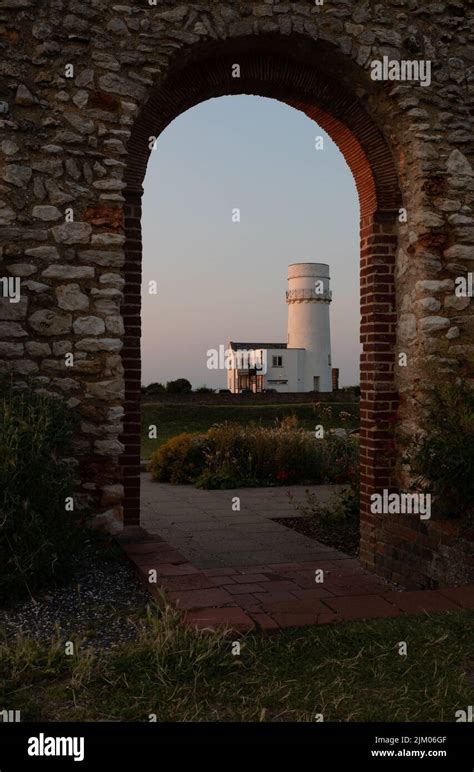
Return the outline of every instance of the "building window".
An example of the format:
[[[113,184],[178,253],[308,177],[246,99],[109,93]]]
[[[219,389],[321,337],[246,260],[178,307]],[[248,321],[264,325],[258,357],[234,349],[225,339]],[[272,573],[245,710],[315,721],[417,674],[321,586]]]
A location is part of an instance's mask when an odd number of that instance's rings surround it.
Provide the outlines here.
[[[328,354],[328,365],[331,366],[331,354]]]
[[[282,356],[273,356],[272,358],[273,362],[272,366],[275,368],[276,367],[282,367],[283,365],[282,360]]]

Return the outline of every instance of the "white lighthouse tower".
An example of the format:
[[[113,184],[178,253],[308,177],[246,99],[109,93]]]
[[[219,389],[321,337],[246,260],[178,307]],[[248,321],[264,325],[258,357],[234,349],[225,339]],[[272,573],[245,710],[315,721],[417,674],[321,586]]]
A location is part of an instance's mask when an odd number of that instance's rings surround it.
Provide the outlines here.
[[[303,391],[311,391],[332,392],[332,374],[329,306],[331,301],[329,265],[319,263],[294,263],[288,267],[288,289],[286,296],[288,307],[288,349],[305,349],[302,383],[299,389]]]

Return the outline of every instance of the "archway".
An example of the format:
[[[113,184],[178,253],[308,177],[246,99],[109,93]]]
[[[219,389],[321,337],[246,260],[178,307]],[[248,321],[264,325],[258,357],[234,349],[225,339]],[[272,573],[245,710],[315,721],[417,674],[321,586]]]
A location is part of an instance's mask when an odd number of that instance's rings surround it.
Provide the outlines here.
[[[361,286],[361,451],[361,531],[360,560],[366,568],[377,569],[378,525],[370,511],[370,497],[373,492],[396,485],[395,419],[398,401],[395,373],[396,314],[395,275],[398,212],[402,202],[395,164],[389,145],[355,93],[359,77],[332,47],[323,43],[317,47],[298,39],[292,41],[263,37],[195,47],[172,63],[165,78],[155,85],[150,98],[136,119],[128,145],[127,169],[124,177],[126,250],[124,312],[125,333],[123,355],[125,374],[125,415],[123,441],[126,449],[121,459],[125,492],[124,507],[125,525],[138,524],[140,508],[140,367],[141,209],[142,186],[152,140],[178,115],[192,106],[212,97],[243,93],[276,98],[306,113],[328,133],[341,150],[353,174],[359,197],[361,214],[361,253],[360,264]],[[240,77],[233,77],[235,62],[240,65]]]

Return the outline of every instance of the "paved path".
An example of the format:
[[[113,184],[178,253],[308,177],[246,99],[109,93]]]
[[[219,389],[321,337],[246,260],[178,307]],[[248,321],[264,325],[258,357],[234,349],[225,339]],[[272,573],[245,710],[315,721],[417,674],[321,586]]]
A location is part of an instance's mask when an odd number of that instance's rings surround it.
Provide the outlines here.
[[[431,591],[397,591],[381,579],[362,570],[357,561],[346,557],[335,560],[319,559],[307,562],[253,565],[202,570],[188,560],[160,536],[149,534],[141,527],[128,527],[118,538],[141,578],[158,601],[162,602],[162,590],[166,595],[167,601],[184,612],[184,621],[197,628],[212,629],[225,625],[236,631],[267,630],[306,625],[316,625],[354,620],[397,616],[403,613],[428,613],[474,609],[474,586]],[[323,571],[323,582],[317,584],[315,571]],[[157,583],[149,583],[150,571],[157,575]]]
[[[153,482],[148,474],[142,474],[141,489],[141,524],[150,534],[157,534],[178,550],[199,568],[206,569],[251,565],[338,559],[346,557],[343,553],[325,546],[280,524],[274,522],[272,518],[284,518],[301,516],[295,507],[295,502],[306,502],[306,490],[316,494],[321,501],[326,501],[338,488],[334,486],[303,486],[259,488],[248,488],[210,491],[197,489],[192,486],[161,484]],[[240,511],[233,511],[233,503],[238,496],[240,502]]]
[[[153,483],[147,473],[142,478],[142,527],[128,527],[118,538],[143,581],[160,602],[163,590],[168,602],[182,610],[187,623],[200,628],[215,628],[225,624],[238,631],[257,629],[270,630],[287,627],[396,616],[400,614],[474,609],[474,586],[432,591],[400,591],[382,579],[363,570],[357,561],[272,521],[272,518],[299,516],[285,489],[279,488],[201,491],[189,486],[175,486]],[[305,502],[307,489],[314,492],[325,501],[335,489],[330,486],[290,487],[294,501]],[[232,511],[232,500],[240,497],[240,511]],[[150,570],[158,581],[150,584]]]

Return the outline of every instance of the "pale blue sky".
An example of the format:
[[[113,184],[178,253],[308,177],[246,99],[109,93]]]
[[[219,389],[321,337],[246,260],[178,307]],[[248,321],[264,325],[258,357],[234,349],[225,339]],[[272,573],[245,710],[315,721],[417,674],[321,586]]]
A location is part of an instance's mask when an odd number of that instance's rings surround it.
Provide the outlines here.
[[[195,387],[202,385],[226,387],[225,372],[208,371],[206,351],[230,340],[287,342],[287,307],[285,301],[287,266],[295,261],[329,263],[333,296],[331,316],[333,366],[339,367],[341,386],[359,383],[359,207],[354,181],[341,153],[327,135],[304,114],[275,100],[246,95],[222,97],[204,102],[175,119],[161,135],[148,163],[143,204],[143,241],[144,245],[142,335],[143,383],[187,377]],[[158,294],[150,295],[147,289],[150,279],[158,282]],[[241,209],[241,223],[232,223],[232,209]],[[315,137],[323,136],[324,150],[315,150]]]

